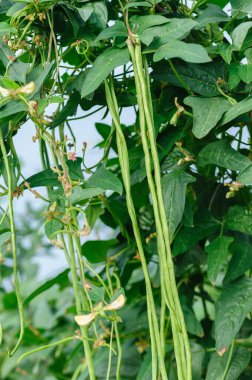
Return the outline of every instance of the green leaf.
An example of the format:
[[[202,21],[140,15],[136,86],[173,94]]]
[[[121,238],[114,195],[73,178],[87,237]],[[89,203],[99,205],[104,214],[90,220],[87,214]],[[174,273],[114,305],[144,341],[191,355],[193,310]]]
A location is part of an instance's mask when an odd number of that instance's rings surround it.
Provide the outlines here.
[[[232,0],[230,1],[232,8],[232,10],[235,11],[240,11],[250,13],[252,13],[252,4],[250,0]]]
[[[236,50],[240,50],[246,37],[249,30],[252,26],[252,22],[251,21],[247,21],[240,24],[233,30],[232,34],[233,48]]]
[[[231,45],[221,44],[219,47],[219,53],[226,63],[230,64],[232,59],[232,49]]]
[[[89,3],[85,5],[81,8],[77,8],[77,10],[79,14],[85,23],[89,19],[92,14],[94,10],[93,4],[91,3]]]
[[[230,108],[226,113],[223,118],[221,125],[223,125],[235,119],[239,116],[247,112],[250,112],[252,109],[252,98],[248,99],[246,99],[239,102]]]
[[[252,64],[247,64],[245,65],[240,65],[239,68],[238,72],[239,76],[243,82],[248,83],[252,82]]]
[[[198,94],[207,97],[219,96],[219,93],[216,87],[216,82],[219,77],[225,77],[224,69],[225,65],[218,62],[218,66],[213,62],[209,63],[203,64],[198,64],[180,63],[176,64],[176,69],[180,77],[190,90]],[[166,81],[170,84],[180,87],[184,87],[183,86],[166,62],[160,62],[154,66],[154,73],[151,75],[156,79],[162,81]]]
[[[27,180],[25,181],[29,183],[31,188],[42,186],[61,186],[60,182],[59,182],[57,173],[54,173],[51,169],[47,169],[37,173],[26,179]],[[70,178],[74,181],[75,180],[83,179],[83,175],[80,167],[82,160],[78,157],[76,161],[72,161],[68,160],[67,164],[69,171]],[[62,169],[60,165],[59,167],[60,171]]]
[[[88,205],[85,210],[85,212],[88,224],[92,230],[93,226],[94,228],[95,223],[99,217],[103,214],[104,214],[104,209],[99,205]]]
[[[15,81],[24,83],[26,79],[26,75],[30,67],[30,64],[26,63],[23,62],[16,58],[13,62],[9,57],[14,57],[13,51],[6,45],[1,42],[0,43],[0,59],[4,65],[7,70],[8,67],[8,77],[13,80]]]
[[[230,90],[234,89],[240,82],[239,71],[240,64],[235,64],[231,63],[228,68],[228,85]]]
[[[8,35],[10,33],[17,33],[17,32],[16,28],[15,28],[11,26],[10,25],[10,24],[4,21],[2,22],[0,22],[0,34],[1,36],[6,35]]]
[[[206,377],[206,380],[221,380],[223,379],[223,375],[227,364],[228,359],[228,355],[227,353],[222,356],[220,356],[215,352],[211,354],[211,356],[210,361],[208,365]]]
[[[192,358],[193,356],[192,365],[192,376],[193,380],[201,380],[202,378],[202,371],[203,363],[205,355],[205,351],[203,347],[200,345],[194,342],[190,344],[191,348]]]
[[[251,243],[249,239],[247,240],[236,239],[234,243],[233,243],[231,247],[231,251],[233,252],[233,255],[228,267],[226,275],[224,279],[224,283],[230,282],[238,278],[243,275],[246,271],[252,268],[252,254]]]
[[[80,96],[78,93],[74,92],[75,93],[71,94],[66,104],[61,110],[61,111],[57,113],[52,122],[50,125],[50,128],[53,129],[60,125],[61,124],[70,116],[72,116],[76,114],[77,110],[80,100]]]
[[[238,347],[235,351],[232,358],[228,371],[225,377],[225,380],[236,380],[240,378],[240,376],[249,364],[251,359],[251,355],[247,348],[242,347]]]
[[[198,157],[198,165],[203,166],[210,164],[216,165],[236,171],[243,170],[249,166],[250,166],[251,162],[248,157],[242,155],[232,148],[227,140],[219,140],[219,141],[211,143],[201,150]]]
[[[179,255],[187,251],[193,247],[198,242],[203,239],[207,237],[211,234],[216,230],[217,226],[212,224],[213,225],[206,225],[196,226],[191,228],[185,227],[179,232],[175,239],[172,252],[173,252],[174,257],[175,256]]]
[[[92,288],[90,289],[88,289],[88,294],[92,302],[98,303],[99,302],[104,301],[105,289],[103,287],[99,287],[89,283],[88,285]]]
[[[244,185],[252,185],[252,165],[249,166],[241,172],[237,178],[237,181]]]
[[[46,281],[45,283],[40,286],[35,290],[27,297],[26,297],[24,301],[24,305],[25,305],[29,304],[32,300],[42,293],[49,289],[54,285],[56,284],[60,285],[60,287],[61,289],[67,285],[69,284],[68,274],[70,270],[71,269],[66,269],[55,277],[51,279]]]
[[[95,188],[93,187],[99,188],[105,190],[111,190],[120,194],[122,194],[123,190],[122,184],[118,177],[110,171],[101,166],[86,182],[86,187],[89,188]]]
[[[184,99],[184,103],[192,107],[193,111],[193,132],[196,138],[200,139],[206,136],[216,125],[221,118],[224,112],[230,108],[230,104],[227,100],[222,97],[207,98],[197,97],[188,97]]]
[[[82,245],[82,253],[83,255],[89,262],[94,263],[100,263],[106,261],[108,250],[112,248],[118,243],[117,239],[113,239],[109,240],[100,240],[88,241]]]
[[[208,277],[210,282],[214,285],[216,284],[217,277],[229,253],[229,247],[231,243],[232,243],[234,239],[232,237],[222,236],[218,237],[207,246],[206,245],[205,251],[207,252],[208,256]]]
[[[98,188],[97,187],[84,189],[79,186],[77,186],[73,188],[72,194],[68,197],[69,201],[73,204],[76,204],[89,199],[96,196],[101,194],[104,193],[104,189]]]
[[[50,240],[54,238],[55,238],[55,234],[53,238],[52,235],[63,228],[63,225],[59,220],[53,219],[49,221],[45,224],[45,231],[46,237]]]
[[[112,38],[119,37],[127,37],[128,35],[127,29],[122,21],[116,21],[115,24],[108,28],[106,28],[97,36],[96,41],[98,41]]]
[[[195,20],[198,22],[196,29],[199,29],[211,23],[213,23],[228,22],[230,18],[229,17],[222,9],[221,7],[213,4],[207,4],[207,8],[203,10],[199,17]]]
[[[35,91],[33,95],[31,96],[33,96],[38,93],[40,89],[50,72],[54,64],[55,63],[51,62],[45,68],[42,64],[35,67],[28,73],[26,80],[27,82],[34,81],[35,85]]]
[[[156,36],[158,39],[158,44],[160,45],[167,42],[171,40],[181,39],[185,37],[198,23],[189,18],[184,18],[182,19],[173,19],[168,23],[164,25],[151,27],[144,30],[140,37],[141,41],[148,46],[153,40]]]
[[[160,61],[160,60],[165,58],[169,59],[174,58],[178,58],[182,59],[187,62],[198,63],[203,63],[210,62],[211,60],[206,51],[201,45],[191,43],[187,43],[180,41],[175,40],[168,43],[163,44],[155,53],[153,58],[154,62]]]
[[[126,64],[129,60],[129,53],[128,49],[108,48],[103,53],[98,56],[88,74],[84,80],[81,92],[81,96],[84,97],[97,89],[100,85],[116,67]]]
[[[96,27],[100,29],[104,29],[106,26],[108,19],[108,13],[107,8],[104,2],[100,1],[98,2],[90,2],[82,7],[83,8],[77,8],[78,11],[80,15],[85,22],[88,21]]]
[[[194,182],[195,178],[182,170],[177,170],[163,176],[162,181],[162,186],[165,210],[169,228],[170,239],[172,239],[176,229],[181,221],[183,215],[185,204],[186,189],[188,184]]]
[[[130,25],[133,32],[139,34],[137,35],[141,35],[145,29],[155,26],[165,24],[171,21],[171,20],[161,15],[154,15],[136,16],[136,15],[130,18]]]
[[[151,380],[152,378],[152,372],[151,357],[151,353],[149,352],[147,352],[143,360],[138,373],[137,376],[136,380]]]
[[[244,277],[225,286],[216,305],[215,335],[216,341],[216,348],[219,354],[226,351],[240,329],[247,315],[252,309],[252,279]]]
[[[146,1],[137,1],[135,2],[131,2],[127,3],[124,7],[124,10],[134,7],[146,7],[151,8],[152,6],[153,5]]]
[[[42,186],[55,186],[59,185],[58,177],[57,174],[52,172],[52,170],[48,169],[45,170],[40,172],[39,172],[26,179],[26,182],[28,182],[31,188]]]
[[[182,308],[184,315],[186,327],[187,331],[191,334],[195,335],[199,337],[203,337],[204,336],[204,332],[200,322],[198,321],[192,308],[187,305],[186,302],[182,303]]]
[[[252,235],[252,215],[251,211],[248,210],[237,205],[230,208],[229,209],[227,214],[225,218],[225,227],[231,230],[239,231],[247,234]]]

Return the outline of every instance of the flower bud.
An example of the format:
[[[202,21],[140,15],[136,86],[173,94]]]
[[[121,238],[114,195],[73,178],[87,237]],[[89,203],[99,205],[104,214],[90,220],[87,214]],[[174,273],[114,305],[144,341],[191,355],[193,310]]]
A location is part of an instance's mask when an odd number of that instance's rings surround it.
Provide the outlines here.
[[[6,89],[0,86],[0,93],[3,97],[7,97],[10,96],[10,90],[8,89]]]
[[[98,313],[89,313],[91,314],[81,315],[75,316],[74,318],[76,322],[79,326],[87,326],[96,318],[97,314]]]
[[[32,94],[34,92],[35,88],[35,83],[32,81],[30,82],[26,85],[18,89],[18,93],[21,94]]]
[[[119,295],[117,299],[108,305],[107,305],[102,309],[105,311],[109,310],[110,311],[114,310],[118,310],[122,308],[125,304],[126,303],[126,299],[124,295],[122,294],[120,295]]]

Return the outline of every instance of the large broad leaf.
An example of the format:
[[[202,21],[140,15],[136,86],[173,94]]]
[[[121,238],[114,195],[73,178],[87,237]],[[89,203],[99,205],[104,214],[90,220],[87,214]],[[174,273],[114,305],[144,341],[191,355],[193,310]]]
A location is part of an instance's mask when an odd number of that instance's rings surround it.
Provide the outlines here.
[[[240,24],[233,30],[232,34],[233,48],[236,50],[240,50],[246,37],[249,30],[252,26],[252,22],[251,21],[247,21]]]
[[[225,370],[228,359],[228,354],[226,354],[220,357],[215,351],[211,356],[210,361],[208,365],[206,377],[206,380],[221,380],[223,379],[223,375]]]
[[[84,201],[101,194],[104,193],[104,189],[98,188],[97,187],[84,189],[79,186],[75,187],[74,187],[71,195],[69,196],[69,200],[72,204],[76,204]]]
[[[238,73],[241,80],[246,83],[250,83],[252,80],[252,64],[250,63],[251,64],[241,65],[239,66]]]
[[[102,54],[98,56],[88,74],[84,80],[81,92],[81,96],[83,97],[89,94],[97,89],[100,85],[116,67],[126,64],[129,60],[129,53],[128,49],[108,48]]]
[[[252,235],[252,212],[250,211],[237,205],[230,208],[229,209],[227,214],[225,217],[225,225],[227,229],[238,231]]]
[[[51,62],[45,67],[44,68],[42,64],[35,67],[29,73],[26,78],[27,82],[33,81],[35,84],[35,90],[33,96],[39,91],[44,82],[53,66],[53,62]]]
[[[219,140],[219,141],[211,143],[201,150],[198,157],[198,165],[203,166],[210,164],[212,164],[227,168],[235,171],[239,171],[243,170],[249,166],[250,166],[251,162],[248,157],[242,155],[232,148],[227,140]]]
[[[231,361],[230,365],[225,377],[225,380],[238,380],[240,376],[249,363],[251,355],[247,349],[242,347],[238,347],[234,352]],[[221,357],[217,353],[213,353],[210,360],[207,371],[206,380],[223,380],[223,378],[228,360],[229,354],[227,353]]]
[[[155,26],[165,24],[171,21],[172,20],[161,15],[146,15],[144,16],[134,16],[130,18],[130,22],[131,28],[133,32],[139,34],[137,35],[141,35],[145,29]]]
[[[196,138],[202,138],[206,136],[216,125],[221,118],[224,112],[230,108],[230,103],[225,99],[221,97],[208,98],[196,97],[187,97],[184,101],[185,104],[191,106],[193,110],[193,132]]]
[[[148,46],[153,40],[156,36],[158,38],[158,42],[160,45],[169,41],[177,39],[181,39],[187,35],[198,23],[189,18],[184,18],[182,19],[173,19],[168,23],[164,25],[159,26],[155,26],[144,30],[144,31],[140,36],[142,42]]]
[[[248,349],[243,347],[238,347],[235,351],[232,358],[228,371],[225,377],[225,380],[236,380],[240,378],[240,376],[249,364],[250,363],[251,355]]]
[[[240,11],[250,13],[252,13],[252,4],[251,0],[231,0],[230,2],[233,10],[236,11]]]
[[[190,347],[191,345],[191,351],[193,359],[192,362],[192,376],[193,380],[200,380],[202,379],[202,375],[203,363],[205,355],[205,351],[203,347],[201,345],[194,342],[191,342]]]
[[[233,253],[233,255],[228,267],[226,275],[224,279],[224,283],[226,283],[234,280],[238,278],[243,275],[246,271],[252,268],[252,249],[251,238],[248,238],[246,241],[244,237],[244,239],[235,240],[234,244],[232,244],[231,249]]]
[[[115,24],[108,28],[106,28],[97,36],[96,41],[98,41],[112,38],[119,37],[127,37],[128,35],[127,29],[122,21],[116,21]]]
[[[149,351],[145,356],[138,373],[137,376],[136,380],[151,380],[152,376],[151,354]]]
[[[213,224],[202,224],[202,226],[196,226],[191,228],[187,227],[184,227],[178,234],[174,242],[173,249],[172,251],[174,256],[180,255],[190,249],[201,240],[207,237],[214,232],[217,228],[217,226]]]
[[[170,238],[171,240],[176,229],[181,221],[183,215],[185,204],[186,188],[188,184],[194,182],[196,179],[182,170],[178,170],[170,173],[162,177],[162,186],[164,201],[166,215],[169,227]]]
[[[117,239],[113,239],[109,240],[100,240],[88,241],[82,245],[82,253],[87,259],[89,261],[92,263],[98,263],[106,261],[108,250],[112,248],[118,243]]]
[[[51,288],[52,286],[56,284],[60,285],[60,288],[62,288],[69,284],[68,274],[70,270],[71,269],[66,269],[55,277],[51,279],[46,281],[45,283],[40,286],[35,290],[27,297],[26,297],[24,301],[24,305],[26,305],[29,303],[36,297],[40,294]]]
[[[58,177],[57,173],[54,173],[51,169],[47,169],[37,173],[26,179],[26,182],[28,182],[31,188],[42,186],[59,186],[61,185],[58,179]],[[78,157],[76,161],[72,161],[68,160],[67,163],[70,177],[73,181],[83,179],[83,174],[81,170],[81,164],[82,160]],[[59,167],[60,171],[62,169],[60,165]]]
[[[252,185],[252,165],[249,166],[241,172],[237,178],[237,181],[244,185]]]
[[[1,42],[0,43],[0,59],[6,68],[8,68],[8,77],[13,80],[15,81],[24,83],[26,78],[26,75],[30,67],[30,64],[26,63],[23,62],[17,59],[13,56],[13,52],[8,46]]]
[[[10,33],[17,33],[17,32],[16,28],[12,27],[9,23],[2,21],[4,22],[0,22],[0,36],[3,37],[4,35],[8,35]]]
[[[210,65],[209,63],[203,64],[191,64],[187,63],[176,64],[176,69],[180,77],[190,90],[196,93],[206,97],[211,97],[220,95],[216,86],[216,82],[220,76],[221,78],[225,77],[225,64],[220,63],[216,64],[213,61]],[[160,62],[154,66],[154,71],[152,75],[156,80],[166,81],[170,84],[180,87],[184,85],[180,82],[167,63],[168,62]]]
[[[100,167],[86,182],[86,187],[89,188],[95,188],[93,187],[99,188],[105,190],[111,190],[120,194],[122,194],[123,189],[122,184],[118,177],[110,171],[104,168],[105,167]]]
[[[206,9],[204,10],[203,11],[197,19],[198,24],[196,28],[198,29],[203,27],[209,24],[209,23],[213,23],[228,22],[230,18],[229,17],[222,9],[221,7],[213,4],[208,4]]]
[[[241,115],[252,110],[252,98],[244,100],[243,100],[240,102],[231,107],[226,113],[223,118],[221,125],[228,123],[236,118]]]
[[[204,332],[201,324],[196,317],[194,312],[192,308],[190,307],[182,300],[182,304],[181,304],[184,315],[186,327],[187,331],[191,334],[195,335],[199,337],[203,337],[204,336]]]
[[[201,45],[179,41],[175,40],[164,44],[156,51],[153,58],[155,62],[159,61],[165,58],[169,59],[172,58],[180,58],[187,62],[196,63],[203,63],[210,62],[211,60],[206,51]]]
[[[108,13],[107,8],[104,2],[100,1],[98,2],[89,2],[86,4],[81,8],[77,8],[79,14],[85,22],[88,21],[96,27],[100,29],[104,29],[106,26],[108,18]]]
[[[247,315],[252,309],[252,279],[244,277],[233,282],[224,287],[220,297],[216,305],[215,335],[216,341],[216,348],[219,354],[223,354],[229,347],[231,343],[236,336]]]
[[[218,275],[229,253],[229,247],[232,242],[233,242],[233,237],[222,236],[218,237],[205,248],[205,250],[208,254],[208,277],[210,281],[213,285],[215,285],[217,278]]]

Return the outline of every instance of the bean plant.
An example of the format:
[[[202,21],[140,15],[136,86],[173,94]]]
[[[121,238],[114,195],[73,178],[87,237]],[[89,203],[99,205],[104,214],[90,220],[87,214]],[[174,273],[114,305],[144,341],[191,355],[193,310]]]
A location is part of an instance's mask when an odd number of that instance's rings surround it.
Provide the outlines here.
[[[0,0],[0,143],[1,207],[0,211],[1,315],[0,379],[143,380],[222,380],[251,379],[252,313],[252,208],[251,201],[252,165],[251,161],[252,111],[252,0],[150,0],[144,1],[116,0]],[[40,169],[27,178],[19,155],[20,131],[28,122],[33,131],[32,139],[41,162]],[[88,147],[86,137],[91,115],[100,138],[98,145],[101,153],[92,166],[87,165]],[[39,268],[34,260],[42,251],[54,257],[54,276],[42,282],[37,279]],[[25,193],[29,195],[28,213],[18,213],[20,199]],[[66,270],[57,265],[57,256],[65,256]],[[106,239],[99,238],[99,231],[110,230]]]

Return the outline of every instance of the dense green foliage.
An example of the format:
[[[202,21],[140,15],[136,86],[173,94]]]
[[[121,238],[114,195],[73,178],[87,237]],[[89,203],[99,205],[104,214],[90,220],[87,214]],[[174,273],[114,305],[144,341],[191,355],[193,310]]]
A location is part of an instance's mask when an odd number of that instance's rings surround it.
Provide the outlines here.
[[[1,176],[0,243],[1,280],[0,286],[0,379],[5,379],[140,380],[222,380],[251,379],[252,319],[252,207],[251,202],[252,164],[251,159],[252,113],[252,0],[196,0],[100,1],[78,0],[0,0],[0,172]],[[28,118],[35,128],[33,140],[41,159],[41,170],[25,179],[15,146],[19,140],[19,131]],[[86,142],[81,152],[77,151],[73,122],[78,119],[84,142],[89,114],[95,118],[102,158],[91,168],[86,165]],[[37,282],[38,265],[30,264],[43,248],[50,255],[65,255],[68,268],[62,272],[55,267],[55,276],[42,283]],[[35,211],[31,208],[21,221],[14,215],[23,192],[30,192],[44,210]],[[85,238],[94,230],[105,226],[113,230],[113,238],[106,240]],[[126,113],[136,116],[134,123],[125,126],[120,119]],[[103,109],[103,120],[98,116]]]

